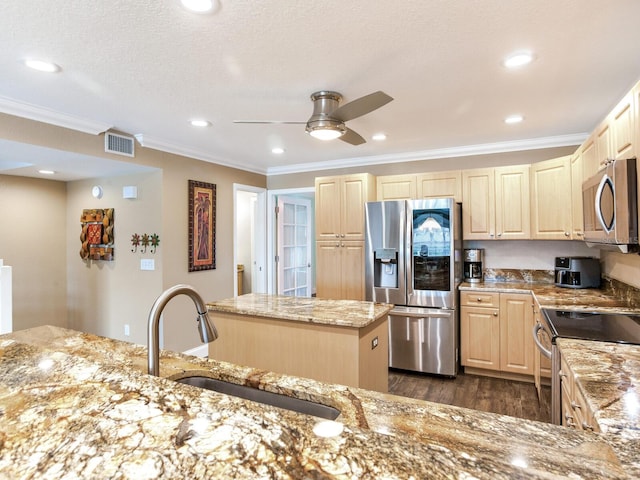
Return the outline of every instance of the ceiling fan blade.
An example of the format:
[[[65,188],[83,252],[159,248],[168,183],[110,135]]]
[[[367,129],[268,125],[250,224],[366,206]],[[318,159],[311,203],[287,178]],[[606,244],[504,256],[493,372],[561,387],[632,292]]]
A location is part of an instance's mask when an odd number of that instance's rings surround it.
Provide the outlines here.
[[[357,133],[347,127],[346,129],[346,133],[339,138],[339,139],[352,145],[358,145],[366,143],[365,139]]]
[[[382,91],[378,91],[359,98],[339,107],[330,114],[332,118],[335,118],[344,122],[357,118],[373,111],[385,105],[394,99]]]

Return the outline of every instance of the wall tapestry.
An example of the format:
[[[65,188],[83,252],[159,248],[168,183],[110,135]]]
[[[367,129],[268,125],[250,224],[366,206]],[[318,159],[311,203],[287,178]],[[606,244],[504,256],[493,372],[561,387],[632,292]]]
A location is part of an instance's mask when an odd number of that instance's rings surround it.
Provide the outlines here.
[[[198,181],[188,180],[189,202],[188,229],[189,234],[188,249],[189,263],[188,272],[212,269],[216,269],[215,244],[216,198],[216,185]]]

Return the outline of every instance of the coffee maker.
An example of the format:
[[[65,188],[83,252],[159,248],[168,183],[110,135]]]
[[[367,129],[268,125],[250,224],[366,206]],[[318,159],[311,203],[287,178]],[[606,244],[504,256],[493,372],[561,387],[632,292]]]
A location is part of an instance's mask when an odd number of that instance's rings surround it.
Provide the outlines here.
[[[464,275],[465,281],[472,283],[478,283],[482,281],[483,275],[482,265],[484,250],[482,249],[464,249]]]

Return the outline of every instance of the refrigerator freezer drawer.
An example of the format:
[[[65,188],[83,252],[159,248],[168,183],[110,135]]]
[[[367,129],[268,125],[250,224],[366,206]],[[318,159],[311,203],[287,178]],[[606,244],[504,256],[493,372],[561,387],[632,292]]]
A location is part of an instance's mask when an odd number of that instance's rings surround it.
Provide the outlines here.
[[[456,310],[429,309],[398,307],[390,312],[389,321],[389,366],[393,368],[450,376],[456,376],[458,368],[458,333]]]

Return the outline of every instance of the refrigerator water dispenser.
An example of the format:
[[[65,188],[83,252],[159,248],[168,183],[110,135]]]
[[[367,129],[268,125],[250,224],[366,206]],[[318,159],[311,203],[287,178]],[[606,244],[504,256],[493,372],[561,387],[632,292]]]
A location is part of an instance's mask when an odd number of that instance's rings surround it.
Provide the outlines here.
[[[383,248],[374,250],[374,287],[391,288],[398,288],[398,252],[396,249],[386,248]]]

